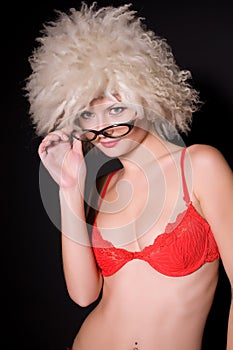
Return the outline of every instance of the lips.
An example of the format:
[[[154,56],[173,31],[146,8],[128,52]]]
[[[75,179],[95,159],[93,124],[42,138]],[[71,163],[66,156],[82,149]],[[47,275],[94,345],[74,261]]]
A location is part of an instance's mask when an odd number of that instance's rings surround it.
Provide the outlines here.
[[[103,147],[107,148],[111,148],[115,146],[119,141],[120,140],[115,140],[113,141],[104,141],[106,142],[102,141],[100,142]]]

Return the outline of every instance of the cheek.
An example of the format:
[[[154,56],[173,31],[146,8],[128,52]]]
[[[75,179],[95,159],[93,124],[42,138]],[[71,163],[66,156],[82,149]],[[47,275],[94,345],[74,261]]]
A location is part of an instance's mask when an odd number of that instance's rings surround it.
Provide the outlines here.
[[[141,127],[137,127],[137,126],[131,131],[133,132],[129,134],[129,139],[133,140],[140,143],[148,134],[149,132],[145,126],[145,128]]]

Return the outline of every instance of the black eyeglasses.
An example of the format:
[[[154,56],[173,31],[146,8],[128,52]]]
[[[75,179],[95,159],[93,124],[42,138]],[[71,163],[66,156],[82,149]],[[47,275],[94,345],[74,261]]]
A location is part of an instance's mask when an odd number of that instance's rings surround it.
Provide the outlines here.
[[[102,135],[106,137],[115,139],[118,138],[122,137],[126,135],[131,131],[134,126],[135,120],[132,120],[131,122],[125,123],[114,124],[97,131],[98,130],[87,129],[79,130],[73,130],[71,133],[71,137],[72,137],[80,141],[88,142],[92,141],[96,139],[98,135]]]

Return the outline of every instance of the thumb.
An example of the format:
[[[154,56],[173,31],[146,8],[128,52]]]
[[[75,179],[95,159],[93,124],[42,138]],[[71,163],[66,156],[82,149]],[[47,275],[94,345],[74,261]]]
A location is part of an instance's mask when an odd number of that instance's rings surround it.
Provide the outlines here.
[[[78,140],[74,139],[73,140],[72,149],[75,153],[82,154],[82,142]]]

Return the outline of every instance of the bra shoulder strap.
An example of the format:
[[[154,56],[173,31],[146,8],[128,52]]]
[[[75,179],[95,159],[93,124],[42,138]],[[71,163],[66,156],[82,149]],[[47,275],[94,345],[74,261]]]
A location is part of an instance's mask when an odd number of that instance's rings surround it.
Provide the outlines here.
[[[186,147],[182,149],[180,162],[181,170],[182,181],[183,193],[183,198],[187,205],[188,204],[190,203],[190,198],[186,181],[185,176],[184,165],[185,153],[187,148]]]
[[[103,189],[100,194],[100,198],[98,206],[98,210],[99,209],[101,205],[107,191],[107,189],[111,180],[113,176],[117,171],[116,169],[115,171],[114,171],[108,175],[110,176],[107,177],[107,179],[103,187]]]

